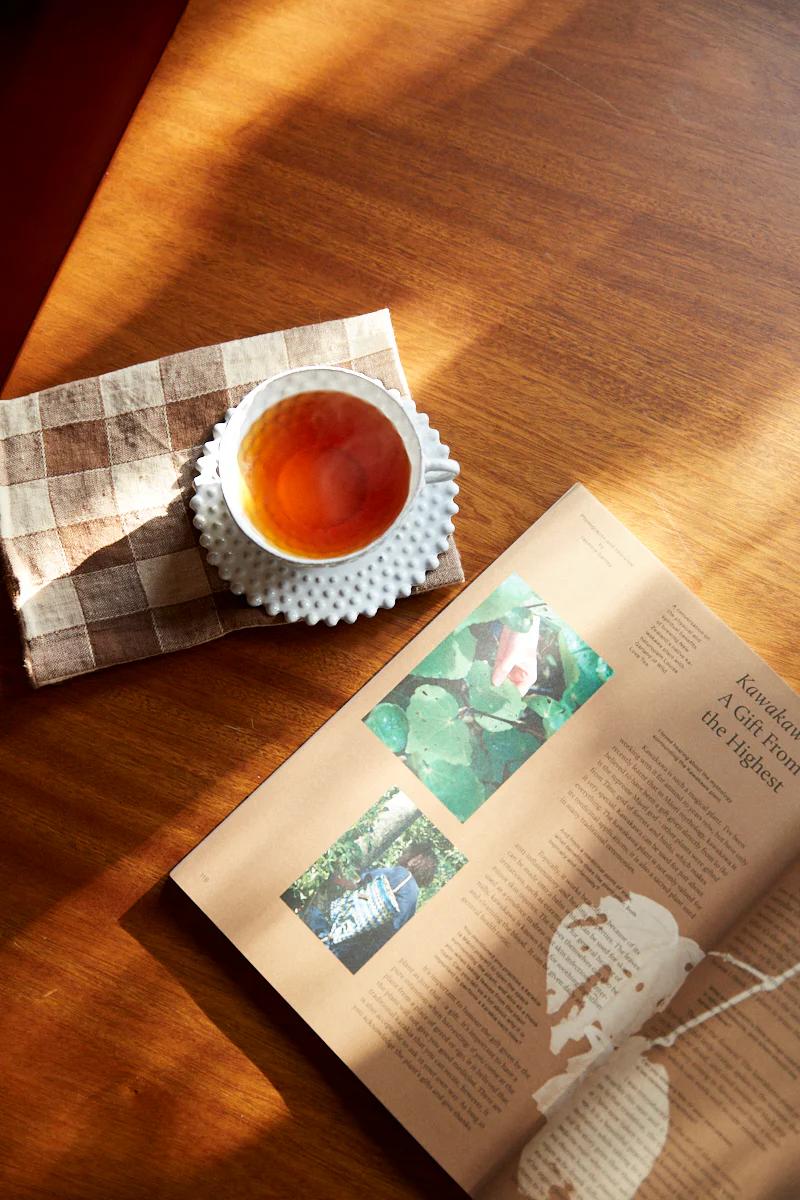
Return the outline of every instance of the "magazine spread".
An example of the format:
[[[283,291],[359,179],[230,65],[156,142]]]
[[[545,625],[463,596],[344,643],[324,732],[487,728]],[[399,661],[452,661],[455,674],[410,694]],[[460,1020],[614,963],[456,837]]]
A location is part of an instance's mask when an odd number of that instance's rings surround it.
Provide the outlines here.
[[[174,869],[172,877],[462,1187],[475,1197],[541,1200],[671,1200],[678,1196],[781,1200],[800,1191],[800,699],[582,486],[577,484]]]

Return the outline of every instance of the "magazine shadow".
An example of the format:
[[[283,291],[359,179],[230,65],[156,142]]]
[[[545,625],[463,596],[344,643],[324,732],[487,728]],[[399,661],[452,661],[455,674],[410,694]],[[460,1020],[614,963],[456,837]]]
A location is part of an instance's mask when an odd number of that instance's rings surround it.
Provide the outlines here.
[[[237,1046],[277,1090],[291,1114],[291,1120],[312,1140],[322,1117],[328,1127],[337,1112],[344,1112],[339,1170],[346,1169],[350,1150],[348,1133],[353,1123],[389,1162],[393,1174],[422,1195],[434,1195],[441,1200],[464,1200],[466,1195],[278,993],[177,886],[167,879],[147,892],[121,919],[120,925],[173,976],[225,1038]],[[243,1172],[268,1178],[271,1161],[287,1152],[278,1132],[206,1168],[201,1176],[168,1185],[159,1177],[159,1195],[168,1200],[226,1196],[232,1180]],[[309,1067],[316,1077],[317,1089],[309,1079]],[[330,1094],[321,1098],[319,1088]]]
[[[6,735],[39,738],[41,762],[35,779],[27,782],[29,800],[16,844],[17,860],[8,863],[9,873],[25,869],[38,885],[23,891],[1,916],[0,939],[11,938],[71,892],[76,891],[167,825],[207,787],[219,791],[219,781],[231,774],[231,733],[236,735],[236,767],[241,768],[245,753],[258,759],[258,782],[278,763],[263,760],[262,747],[272,745],[278,733],[285,742],[282,722],[293,704],[302,706],[307,736],[344,703],[370,674],[373,650],[363,653],[364,630],[357,625],[282,625],[277,638],[268,626],[249,626],[170,654],[170,671],[165,674],[160,654],[131,663],[119,663],[36,689],[24,670],[19,621],[6,589],[0,585],[0,694]],[[171,714],[170,722],[146,726],[146,754],[102,756],[91,773],[63,773],[64,754],[93,761],[96,747],[108,734],[116,692],[123,692],[126,711],[133,711],[132,693],[142,700],[135,710],[145,721],[154,696],[161,695]],[[436,593],[420,593],[370,619],[368,637],[374,640],[378,630],[392,642],[386,658],[408,638],[408,630],[436,613],[452,596],[452,588],[439,588]],[[124,537],[101,548],[79,565],[87,573],[124,559]],[[239,682],[235,689],[222,686],[208,693],[200,724],[192,700],[199,678],[222,680],[229,675]],[[281,703],[264,708],[258,670],[273,671]],[[70,801],[74,829],[91,853],[62,836],[63,802]],[[314,666],[331,658],[347,660],[352,686],[344,687],[345,670],[336,671],[331,679]],[[315,681],[312,692],[292,667],[302,657]],[[183,770],[174,769],[176,735],[189,756]],[[170,503],[168,516],[175,518],[185,503],[180,495]],[[128,799],[134,795],[149,796],[149,804],[132,809]],[[72,732],[66,746],[55,740],[62,725]],[[226,800],[229,807],[249,789],[244,785]],[[226,603],[246,605],[245,600],[220,592]],[[160,517],[138,529],[138,538],[146,540],[148,524],[159,525]],[[198,738],[202,739],[203,757],[192,754]],[[112,831],[110,837],[97,837],[99,828]],[[191,847],[179,846],[175,858]]]

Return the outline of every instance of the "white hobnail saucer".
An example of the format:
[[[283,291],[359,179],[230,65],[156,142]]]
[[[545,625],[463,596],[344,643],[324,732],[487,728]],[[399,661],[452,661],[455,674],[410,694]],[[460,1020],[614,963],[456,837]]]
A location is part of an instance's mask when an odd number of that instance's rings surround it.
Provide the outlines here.
[[[459,488],[452,479],[424,486],[410,507],[405,521],[384,541],[351,560],[328,564],[293,563],[279,558],[254,543],[238,528],[225,502],[219,478],[219,446],[226,424],[235,410],[231,409],[215,428],[197,463],[191,507],[195,514],[193,521],[210,562],[235,595],[243,595],[251,606],[263,606],[271,616],[283,615],[288,622],[326,623],[353,622],[361,615],[374,616],[379,608],[391,608],[399,597],[406,597],[436,567],[440,555],[447,549],[454,527],[452,517],[459,510],[454,500]],[[450,454],[426,415],[418,412],[411,401],[394,388],[389,391],[399,402],[415,424],[426,458],[435,459]]]

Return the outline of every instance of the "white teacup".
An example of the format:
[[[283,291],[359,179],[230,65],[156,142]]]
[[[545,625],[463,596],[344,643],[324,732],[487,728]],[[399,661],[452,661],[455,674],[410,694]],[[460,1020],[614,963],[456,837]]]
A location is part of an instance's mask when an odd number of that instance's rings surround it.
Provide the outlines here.
[[[219,475],[225,501],[235,522],[246,536],[264,550],[289,562],[319,565],[342,562],[359,557],[389,539],[406,518],[410,508],[423,486],[453,479],[461,469],[456,461],[447,458],[426,459],[418,433],[412,420],[397,398],[378,382],[356,371],[338,367],[311,367],[285,371],[260,384],[244,397],[228,421],[220,442]],[[400,513],[378,537],[351,553],[331,558],[310,558],[290,553],[274,544],[252,523],[243,506],[239,451],[243,440],[252,426],[267,410],[288,397],[315,391],[332,391],[354,396],[377,408],[392,424],[401,438],[410,463],[408,494]]]

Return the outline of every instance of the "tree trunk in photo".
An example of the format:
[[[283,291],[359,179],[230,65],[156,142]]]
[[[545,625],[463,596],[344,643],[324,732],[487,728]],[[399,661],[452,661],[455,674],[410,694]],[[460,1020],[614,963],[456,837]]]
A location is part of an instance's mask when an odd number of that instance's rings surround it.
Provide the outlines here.
[[[355,841],[363,856],[363,867],[367,868],[377,862],[399,835],[413,823],[420,815],[419,810],[409,798],[398,792],[386,798],[375,819],[372,831],[360,837]]]
[[[377,814],[371,831],[356,839],[355,843],[362,856],[361,869],[367,869],[378,862],[396,839],[420,816],[420,811],[408,798],[397,790],[386,797]],[[318,890],[304,905],[303,915],[313,906],[327,911],[332,897],[340,891],[328,881],[321,884]]]

